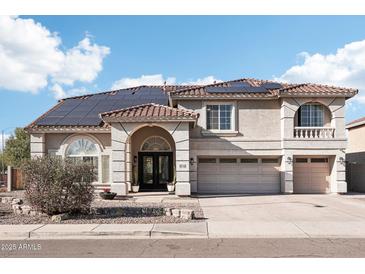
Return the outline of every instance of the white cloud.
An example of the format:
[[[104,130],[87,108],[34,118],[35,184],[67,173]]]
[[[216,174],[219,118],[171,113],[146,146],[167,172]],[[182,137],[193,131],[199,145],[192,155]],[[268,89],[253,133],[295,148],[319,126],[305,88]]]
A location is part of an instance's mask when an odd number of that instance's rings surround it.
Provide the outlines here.
[[[51,91],[53,92],[55,98],[57,99],[61,99],[63,98],[77,96],[89,93],[84,87],[80,88],[72,88],[68,90],[65,91],[62,87],[62,86],[58,84],[55,84],[51,87]]]
[[[57,34],[51,32],[40,24],[35,22],[31,19],[22,19],[14,17],[4,16],[0,16],[0,86],[7,89],[21,91],[36,93],[39,89],[44,88],[47,84],[47,79],[49,75],[59,70],[64,58],[64,54],[59,48],[61,41]]]
[[[50,31],[45,27],[31,19],[26,19],[8,16],[0,16],[0,87],[10,90],[36,93],[43,88],[47,87],[50,79],[53,83],[73,85],[75,81],[86,82],[88,83],[94,80],[102,69],[102,64],[103,60],[110,52],[110,48],[92,43],[88,37],[81,40],[77,46],[64,51],[61,39],[56,33]]]
[[[120,89],[144,85],[163,85],[166,80],[166,84],[170,84],[172,85],[176,83],[176,79],[177,78],[173,77],[164,78],[162,74],[155,74],[153,75],[143,75],[139,77],[135,78],[123,78],[113,83],[112,88],[113,89]]]
[[[87,36],[75,47],[71,49],[66,52],[64,62],[61,70],[53,74],[53,81],[64,84],[72,85],[75,81],[88,82],[92,82],[96,78],[98,74],[102,69],[102,63],[104,58],[110,53],[110,48],[103,46],[99,46],[95,44],[90,44],[90,40]]]
[[[282,75],[275,80],[295,83],[306,82],[319,83],[340,86],[356,88],[361,90],[365,90],[365,40],[354,42],[344,45],[344,47],[337,49],[336,53],[326,55],[318,53],[311,55],[305,51],[299,55],[304,58],[303,63],[290,68]],[[358,95],[353,99],[359,102],[365,103],[365,95]]]
[[[217,79],[213,76],[209,76],[202,78],[198,78],[197,80],[193,80],[180,83],[183,85],[204,85],[213,84],[215,82],[222,82],[222,80]]]
[[[162,74],[155,74],[153,75],[142,75],[141,77],[133,78],[123,78],[117,81],[112,85],[112,89],[121,89],[125,88],[138,86],[143,85],[163,85],[166,81],[166,84],[171,85],[177,84],[186,85],[204,85],[214,83],[214,81],[218,82],[222,81],[214,78],[216,77],[212,76],[208,76],[200,79],[183,82],[179,83],[176,81],[176,77],[169,77],[165,78]]]

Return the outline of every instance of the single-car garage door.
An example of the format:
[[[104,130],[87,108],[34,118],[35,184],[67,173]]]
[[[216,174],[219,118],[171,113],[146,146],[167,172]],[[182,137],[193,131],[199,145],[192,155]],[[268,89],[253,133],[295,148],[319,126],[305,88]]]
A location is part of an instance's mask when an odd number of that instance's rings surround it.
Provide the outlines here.
[[[295,158],[293,174],[294,193],[325,193],[329,192],[329,176],[330,176],[328,159],[327,157],[319,158],[300,157]]]
[[[279,158],[265,158],[261,159],[255,158],[215,158],[198,158],[198,192],[201,193],[280,193],[280,185]]]

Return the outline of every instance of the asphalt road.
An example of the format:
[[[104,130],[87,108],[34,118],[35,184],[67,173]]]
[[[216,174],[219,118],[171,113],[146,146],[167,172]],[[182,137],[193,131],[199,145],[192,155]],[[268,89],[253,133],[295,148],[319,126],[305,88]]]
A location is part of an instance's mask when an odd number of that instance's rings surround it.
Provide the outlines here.
[[[128,239],[119,240],[111,239],[105,239],[103,240],[14,240],[0,241],[0,257],[99,257],[146,258],[159,257],[163,258],[182,257],[237,257],[241,258],[264,257],[274,258],[281,257],[350,257],[361,258],[365,257],[365,239],[155,239],[157,240],[149,239],[138,240]]]

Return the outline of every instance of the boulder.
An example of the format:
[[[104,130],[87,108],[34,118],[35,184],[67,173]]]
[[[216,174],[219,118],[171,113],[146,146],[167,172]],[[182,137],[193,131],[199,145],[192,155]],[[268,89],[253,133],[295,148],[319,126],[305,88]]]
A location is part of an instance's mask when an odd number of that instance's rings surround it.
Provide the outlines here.
[[[168,216],[172,216],[171,208],[165,208],[165,215]]]
[[[180,214],[180,218],[187,219],[192,219],[193,217],[193,210],[189,209],[181,209]]]
[[[62,222],[60,221],[65,220],[69,218],[69,215],[67,213],[63,213],[63,214],[54,215],[51,217],[51,221],[56,222]]]
[[[179,218],[180,216],[180,209],[173,209],[171,210],[172,216]]]
[[[22,209],[22,213],[25,215],[28,215],[30,213],[31,209],[31,207],[29,206],[22,206],[21,209]]]
[[[18,204],[19,205],[23,203],[22,199],[16,198],[12,200],[11,203],[13,205]]]

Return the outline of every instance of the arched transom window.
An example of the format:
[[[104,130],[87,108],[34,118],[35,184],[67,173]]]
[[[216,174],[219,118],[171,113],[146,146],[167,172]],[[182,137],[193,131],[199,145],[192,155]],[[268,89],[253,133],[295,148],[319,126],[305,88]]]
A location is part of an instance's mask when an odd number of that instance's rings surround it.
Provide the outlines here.
[[[171,148],[169,144],[166,140],[161,137],[157,136],[153,136],[146,139],[141,148],[141,151],[171,151]]]
[[[79,138],[68,145],[65,155],[66,157],[71,159],[76,163],[84,162],[85,163],[91,164],[94,168],[95,177],[95,181],[98,181],[98,171],[99,165],[98,167],[99,159],[99,151],[97,148],[97,144],[88,139],[84,138]]]

